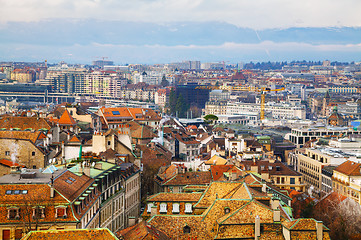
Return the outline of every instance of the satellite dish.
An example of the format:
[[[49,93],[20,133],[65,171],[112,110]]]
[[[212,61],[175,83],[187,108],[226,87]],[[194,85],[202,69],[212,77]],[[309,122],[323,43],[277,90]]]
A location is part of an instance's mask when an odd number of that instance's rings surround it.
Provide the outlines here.
[[[57,162],[56,161],[56,158],[53,158],[53,163]]]
[[[97,162],[94,162],[91,164],[91,167],[95,168],[94,167],[96,163]]]
[[[49,159],[49,164],[53,163],[52,162],[52,159]]]

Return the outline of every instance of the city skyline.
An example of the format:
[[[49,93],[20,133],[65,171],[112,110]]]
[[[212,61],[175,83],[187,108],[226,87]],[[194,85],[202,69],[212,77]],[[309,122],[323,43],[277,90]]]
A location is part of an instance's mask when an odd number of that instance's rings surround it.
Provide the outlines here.
[[[117,64],[134,63],[165,63],[186,60],[199,60],[203,62],[222,61],[238,62],[265,61],[318,60],[358,61],[361,50],[360,36],[361,19],[357,12],[361,4],[357,1],[336,2],[327,0],[320,1],[284,2],[279,0],[267,1],[176,1],[134,1],[130,2],[118,1],[51,1],[40,2],[33,0],[25,2],[19,1],[3,2],[0,19],[0,27],[2,34],[0,38],[0,61],[42,61],[46,58],[49,62],[90,63],[98,57],[107,57]]]

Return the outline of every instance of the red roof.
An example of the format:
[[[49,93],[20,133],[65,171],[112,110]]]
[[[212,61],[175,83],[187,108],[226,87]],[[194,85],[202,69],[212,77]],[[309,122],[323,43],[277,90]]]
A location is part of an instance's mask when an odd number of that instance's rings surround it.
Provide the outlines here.
[[[15,163],[9,160],[3,159],[1,159],[0,162],[0,164],[10,167],[13,166],[19,166],[24,167],[24,165],[20,165],[17,163]]]
[[[211,165],[211,172],[213,180],[214,181],[216,181],[223,176],[223,173],[228,171],[234,166],[232,165]]]
[[[76,125],[76,121],[74,119],[70,114],[68,111],[69,110],[65,110],[61,117],[60,118],[58,122],[61,125]]]

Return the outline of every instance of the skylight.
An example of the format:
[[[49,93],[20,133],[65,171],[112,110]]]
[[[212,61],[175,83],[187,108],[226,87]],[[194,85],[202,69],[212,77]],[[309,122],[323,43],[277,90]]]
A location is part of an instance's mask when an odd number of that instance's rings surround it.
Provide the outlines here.
[[[6,190],[6,193],[4,194],[8,195],[12,195],[27,194],[28,192],[28,190]]]
[[[77,180],[73,179],[75,178],[69,177],[65,180],[68,184],[71,184]]]
[[[120,112],[118,111],[112,111],[112,114],[115,115],[120,115]]]

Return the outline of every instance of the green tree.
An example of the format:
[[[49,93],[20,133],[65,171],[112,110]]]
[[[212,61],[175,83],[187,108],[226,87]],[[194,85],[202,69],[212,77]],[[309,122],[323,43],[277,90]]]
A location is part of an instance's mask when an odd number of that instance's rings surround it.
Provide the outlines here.
[[[177,100],[176,95],[173,89],[172,89],[170,93],[168,106],[170,113],[170,114],[174,114],[176,110],[176,106]]]
[[[205,119],[206,123],[213,123],[213,122],[218,120],[218,117],[217,116],[212,114],[207,114],[209,115],[204,116],[204,121]]]
[[[178,116],[181,117],[185,117],[186,115],[186,113],[189,107],[187,103],[185,101],[181,93],[178,97],[176,103],[175,111],[178,112]]]
[[[169,83],[166,79],[165,75],[163,75],[162,80],[160,85],[163,87],[165,87],[169,85]]]

